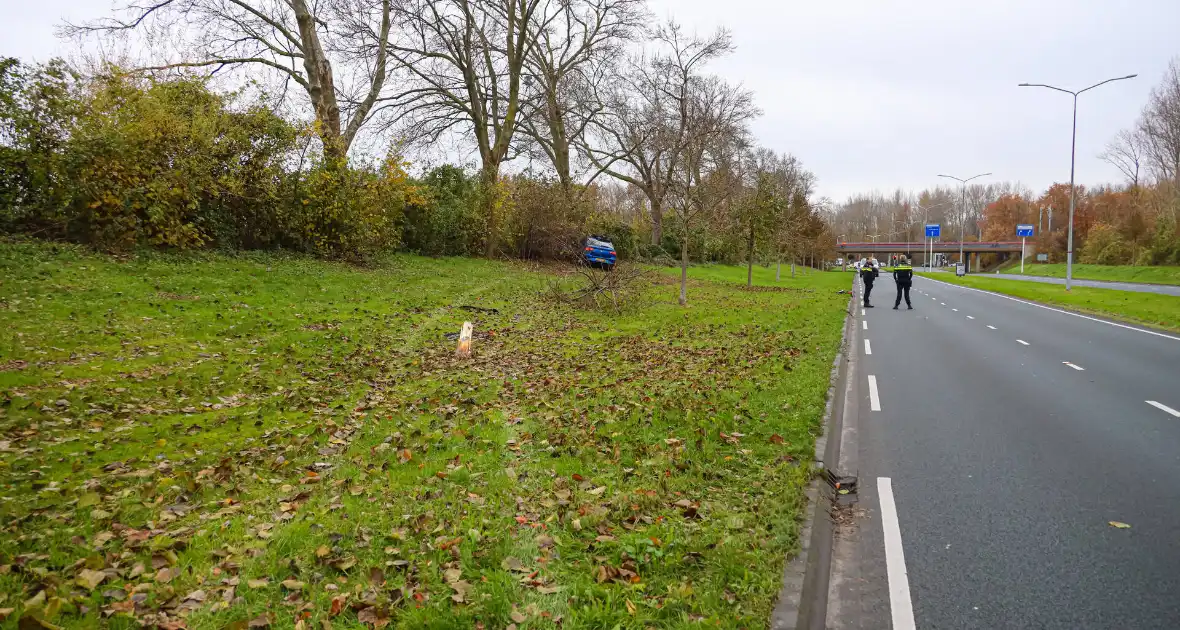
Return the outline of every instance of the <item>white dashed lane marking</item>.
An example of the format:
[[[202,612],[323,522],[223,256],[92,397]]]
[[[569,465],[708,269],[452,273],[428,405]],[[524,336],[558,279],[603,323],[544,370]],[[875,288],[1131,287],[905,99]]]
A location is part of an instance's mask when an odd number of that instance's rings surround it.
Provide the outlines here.
[[[1084,371],[1085,368],[1082,367],[1077,365],[1070,362],[1063,362],[1063,364],[1068,366],[1076,370],[1080,371]]]
[[[867,355],[871,355],[872,353],[871,349],[870,340],[866,339],[864,341],[865,354]]]
[[[893,630],[914,630],[916,626],[912,605],[899,522],[890,478],[880,477],[878,481],[878,495],[881,507],[881,519],[883,530],[892,624]]]
[[[862,328],[863,330],[867,330],[868,329],[867,322],[868,321],[862,321]]]
[[[996,330],[996,327],[995,327],[991,325],[987,325],[987,329],[988,328],[992,330]]]
[[[973,320],[976,319],[972,316],[966,316],[968,320]]]
[[[1027,346],[1031,345],[1030,344],[1024,340],[1018,339],[1016,341],[1021,344]]]
[[[868,375],[868,381],[870,397],[870,407],[872,411],[881,411],[881,408],[876,378],[874,375]]]
[[[1174,416],[1175,417],[1180,418],[1180,412],[1165,405],[1156,401],[1148,400],[1147,399],[1146,403],[1166,412]]]

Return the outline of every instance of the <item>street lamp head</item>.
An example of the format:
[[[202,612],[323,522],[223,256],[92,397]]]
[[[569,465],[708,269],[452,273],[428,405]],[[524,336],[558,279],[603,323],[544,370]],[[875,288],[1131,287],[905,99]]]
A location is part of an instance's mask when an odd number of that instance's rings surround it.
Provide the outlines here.
[[[1124,77],[1121,77],[1121,79],[1129,79],[1137,77],[1137,74],[1131,74]]]

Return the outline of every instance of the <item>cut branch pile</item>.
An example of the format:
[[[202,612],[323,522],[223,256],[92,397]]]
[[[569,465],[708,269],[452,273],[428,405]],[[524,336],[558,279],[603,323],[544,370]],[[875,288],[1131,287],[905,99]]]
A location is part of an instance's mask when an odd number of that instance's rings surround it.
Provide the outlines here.
[[[585,264],[578,265],[574,276],[573,287],[559,279],[550,280],[546,294],[548,298],[559,303],[570,304],[583,309],[608,310],[619,313],[636,304],[653,282],[654,272],[641,266],[618,262],[611,270],[600,270]]]

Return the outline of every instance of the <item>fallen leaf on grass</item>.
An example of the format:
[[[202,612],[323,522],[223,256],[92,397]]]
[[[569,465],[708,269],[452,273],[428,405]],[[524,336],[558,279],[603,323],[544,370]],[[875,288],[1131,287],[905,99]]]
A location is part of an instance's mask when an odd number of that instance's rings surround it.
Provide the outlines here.
[[[769,439],[770,442],[774,444],[784,444],[784,439],[781,435],[777,434],[773,434]]]
[[[590,490],[589,489],[588,494],[595,496],[599,496],[605,492],[606,488],[605,486],[600,486]]]
[[[1132,527],[1129,524],[1117,521],[1109,521],[1109,525],[1116,528],[1123,529],[1128,529]]]
[[[522,623],[527,620],[527,616],[514,608],[510,614],[510,618],[517,623]]]
[[[383,628],[390,624],[390,619],[386,614],[375,607],[371,606],[360,611],[357,616],[358,620],[362,623],[368,624],[377,629]]]
[[[90,492],[79,497],[77,504],[79,508],[92,506],[97,504],[100,501],[101,497],[98,492]]]
[[[630,615],[635,615],[637,610],[635,605],[628,598],[625,602],[626,607]]]
[[[341,613],[348,598],[348,594],[342,594],[331,599],[330,615],[334,617]]]
[[[168,567],[159,569],[155,576],[155,581],[162,583],[168,583],[177,575],[177,571]]]
[[[511,556],[507,556],[501,563],[501,568],[505,570],[517,572],[528,572],[528,569],[525,568],[520,560]]]
[[[456,603],[465,603],[467,600],[467,596],[473,587],[467,580],[459,580],[454,582],[450,583],[450,587],[455,591],[455,594],[451,596],[452,601]]]
[[[251,579],[246,582],[250,588],[263,588],[267,586],[270,580],[267,579]]]
[[[26,615],[20,618],[18,625],[19,630],[63,630],[60,626],[56,625],[37,617]]]
[[[247,624],[247,628],[269,628],[272,622],[271,614],[265,613],[251,620]]]
[[[15,610],[15,608],[0,608],[0,621],[6,620]]]
[[[298,590],[302,590],[305,585],[303,582],[296,580],[292,579],[288,579],[281,582],[283,587],[293,591]]]
[[[96,588],[106,577],[105,572],[88,569],[82,569],[77,575],[76,582],[79,586],[83,586],[90,590]]]

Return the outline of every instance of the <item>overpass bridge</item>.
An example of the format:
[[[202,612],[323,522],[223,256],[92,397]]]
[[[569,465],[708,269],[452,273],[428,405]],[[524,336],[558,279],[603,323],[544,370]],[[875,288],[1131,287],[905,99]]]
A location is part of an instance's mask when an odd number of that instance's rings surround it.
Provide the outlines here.
[[[846,242],[837,244],[836,249],[842,256],[855,255],[871,255],[879,259],[895,254],[905,254],[913,260],[925,262],[930,245],[926,242],[871,242],[853,243]],[[1011,256],[1020,256],[1022,241],[978,242],[969,242],[965,241],[961,243],[964,256],[968,257],[968,270],[973,271],[980,269],[979,258],[982,254],[997,254],[1000,260],[1005,260]],[[960,241],[934,241],[933,252],[951,254],[950,258],[955,261],[960,250]],[[1033,251],[1030,245],[1026,251],[1026,255],[1032,255]]]

